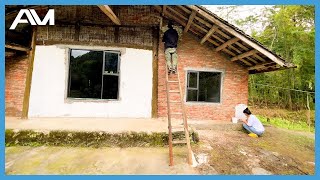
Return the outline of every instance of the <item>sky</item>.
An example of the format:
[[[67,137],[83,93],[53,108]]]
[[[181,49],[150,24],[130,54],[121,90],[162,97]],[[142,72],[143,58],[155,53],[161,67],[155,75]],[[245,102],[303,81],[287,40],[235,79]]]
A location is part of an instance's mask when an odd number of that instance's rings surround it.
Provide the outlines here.
[[[251,15],[257,15],[262,16],[263,10],[264,9],[268,7],[273,7],[270,5],[241,5],[237,6],[236,10],[231,11],[234,6],[226,5],[202,5],[209,10],[230,23],[236,26],[237,26],[234,21],[235,20],[245,19],[247,17]],[[257,22],[254,27],[243,27],[245,28],[238,27],[242,30],[248,34],[251,35],[252,31],[252,29],[254,29],[259,32],[260,30],[261,32],[263,28],[263,24],[261,22]],[[228,7],[228,8],[222,11],[218,8],[221,7]],[[229,18],[227,15],[229,11],[230,13]]]

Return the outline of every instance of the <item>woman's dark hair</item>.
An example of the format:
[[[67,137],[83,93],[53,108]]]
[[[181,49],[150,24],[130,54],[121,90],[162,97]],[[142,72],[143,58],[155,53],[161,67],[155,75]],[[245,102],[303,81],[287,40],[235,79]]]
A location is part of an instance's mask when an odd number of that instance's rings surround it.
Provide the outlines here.
[[[173,22],[170,20],[168,23],[168,28],[173,28]]]
[[[250,110],[247,108],[242,112],[249,115],[251,115],[252,114]]]

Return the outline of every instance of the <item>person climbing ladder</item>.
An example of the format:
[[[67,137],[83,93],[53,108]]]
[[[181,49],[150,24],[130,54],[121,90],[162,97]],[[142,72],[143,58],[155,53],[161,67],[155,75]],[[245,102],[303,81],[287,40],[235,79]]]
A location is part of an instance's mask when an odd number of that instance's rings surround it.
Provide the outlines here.
[[[163,37],[162,42],[164,42],[165,56],[167,64],[168,72],[168,73],[172,73],[175,74],[177,70],[178,57],[177,52],[177,47],[179,35],[175,29],[173,29],[173,25],[172,21],[169,21],[168,23],[168,27],[169,29],[165,32]]]

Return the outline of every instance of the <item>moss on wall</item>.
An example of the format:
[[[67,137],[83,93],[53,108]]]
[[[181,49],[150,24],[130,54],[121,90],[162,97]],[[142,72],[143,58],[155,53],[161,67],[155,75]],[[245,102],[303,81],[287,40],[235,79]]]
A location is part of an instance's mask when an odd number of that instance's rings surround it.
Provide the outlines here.
[[[6,146],[13,146],[17,145],[26,146],[39,146],[43,145],[52,146],[60,146],[83,147],[141,147],[160,146],[164,146],[168,144],[168,134],[164,132],[160,133],[157,133],[131,132],[116,133],[114,134],[106,132],[88,132],[66,131],[58,131],[42,132],[31,130],[17,130],[7,129],[5,136],[5,142]],[[179,132],[173,132],[173,139],[184,139],[184,131]],[[198,142],[197,133],[193,131],[189,133],[193,142],[194,143]]]

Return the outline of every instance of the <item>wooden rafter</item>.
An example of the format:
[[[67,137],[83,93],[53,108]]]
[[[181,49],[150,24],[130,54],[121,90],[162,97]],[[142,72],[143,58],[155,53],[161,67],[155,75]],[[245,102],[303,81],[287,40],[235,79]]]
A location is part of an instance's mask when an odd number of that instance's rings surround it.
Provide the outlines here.
[[[197,16],[196,15],[195,19],[205,25],[210,28],[211,26],[212,28],[212,24],[211,24],[207,22],[201,18]],[[218,29],[215,31],[227,39],[228,39],[232,38],[226,34]],[[183,6],[181,5],[177,6],[185,12],[189,14],[191,13],[191,11]]]
[[[200,43],[202,44],[214,33],[217,28],[217,27],[218,26],[214,25],[212,27],[208,32],[202,39]]]
[[[256,64],[258,64],[258,62],[254,59],[250,57],[246,57],[247,59]]]
[[[235,30],[230,27],[219,20],[215,18],[200,8],[194,5],[187,6],[193,10],[196,10],[199,14],[203,16],[218,26],[222,28],[226,31],[238,38],[247,44],[263,54],[273,61],[280,65],[281,66],[285,66],[285,62],[276,56],[272,53],[267,50],[254,42]]]
[[[252,64],[247,61],[243,59],[238,59],[247,65],[250,66],[252,66]]]
[[[257,54],[253,54],[253,56],[263,62],[265,62],[265,60]]]
[[[15,55],[17,53],[13,52],[5,52],[5,57],[10,57]]]
[[[183,20],[188,21],[188,18],[183,15],[174,9],[170,7],[168,7],[166,8],[175,14],[182,19],[185,19]]]
[[[192,11],[191,16],[190,14],[188,22],[185,28],[184,29],[184,33],[186,33],[190,27],[192,23],[194,18],[195,18],[196,14],[196,11]]]
[[[275,64],[275,62],[266,62],[268,63],[264,63],[258,64],[254,66],[248,68],[248,70],[253,70],[257,69],[266,68],[266,64],[267,65]]]
[[[31,48],[19,45],[13,44],[6,44],[5,47],[6,48],[15,50],[28,52],[32,49]]]
[[[235,38],[231,39],[226,42],[220,46],[216,48],[216,51],[219,51],[225,48],[229,45],[234,43],[239,40],[238,38]]]
[[[227,46],[227,47],[232,49],[237,52],[237,53],[242,54],[242,50],[241,52],[240,50],[236,48],[231,44],[232,45]]]
[[[111,8],[107,5],[98,5],[98,6],[104,14],[106,14],[112,21],[113,22],[117,25],[121,25],[121,23],[119,19],[114,13]]]
[[[252,55],[258,52],[258,51],[254,49],[254,50],[249,51],[239,55],[232,58],[231,57],[231,61],[235,61],[241,59]]]
[[[207,41],[208,41],[216,46],[219,46],[219,44],[213,40],[209,38]]]
[[[163,5],[162,8],[162,16],[164,16],[166,12],[167,6]]]

